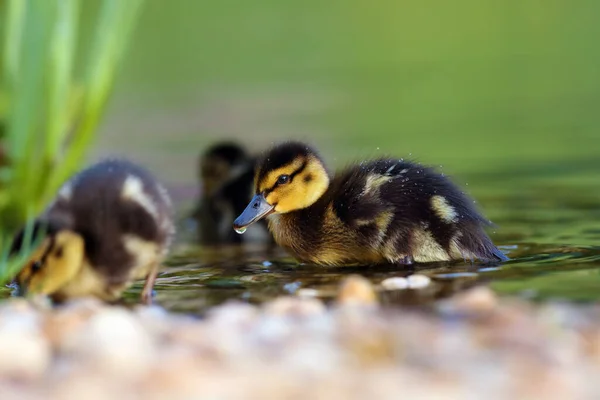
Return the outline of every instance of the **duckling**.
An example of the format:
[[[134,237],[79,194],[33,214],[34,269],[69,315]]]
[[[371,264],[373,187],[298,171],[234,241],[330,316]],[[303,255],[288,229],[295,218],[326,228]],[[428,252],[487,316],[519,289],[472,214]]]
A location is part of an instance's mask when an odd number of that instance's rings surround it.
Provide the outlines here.
[[[54,200],[34,222],[34,232],[42,232],[42,242],[15,278],[23,293],[47,295],[58,302],[77,297],[94,296],[106,301],[116,301],[134,280],[146,279],[141,298],[145,304],[151,301],[152,291],[160,265],[167,253],[174,234],[171,200],[165,188],[144,168],[125,160],[105,160],[83,170],[63,184]],[[23,230],[14,241],[13,252],[22,246]]]
[[[258,163],[254,180],[255,194],[248,206],[234,222],[234,229],[242,234],[250,224],[267,217],[269,228],[278,244],[286,248],[301,261],[329,265],[430,262],[466,259],[479,259],[483,261],[504,261],[508,258],[495,247],[483,228],[490,223],[475,208],[472,201],[445,176],[427,167],[401,159],[381,158],[350,166],[331,177],[322,159],[316,151],[305,143],[287,142],[271,148]]]
[[[231,230],[231,225],[235,217],[243,211],[252,196],[254,173],[256,158],[249,155],[243,147],[233,142],[221,142],[212,146],[201,155],[199,165],[199,177],[202,183],[202,194],[197,207],[191,216],[197,221],[199,243],[207,245],[212,244],[237,244],[242,243],[242,238]],[[266,225],[263,221],[264,233],[268,232]]]

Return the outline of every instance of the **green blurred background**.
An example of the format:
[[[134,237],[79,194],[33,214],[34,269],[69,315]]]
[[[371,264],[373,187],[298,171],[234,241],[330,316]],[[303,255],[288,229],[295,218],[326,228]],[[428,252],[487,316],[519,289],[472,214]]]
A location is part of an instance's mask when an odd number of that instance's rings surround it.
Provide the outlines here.
[[[333,164],[383,153],[406,156],[444,167],[444,171],[464,178],[490,170],[510,184],[510,176],[536,169],[554,174],[575,169],[577,175],[596,175],[600,150],[600,51],[598,47],[600,2],[589,0],[432,1],[361,0],[296,2],[275,0],[201,2],[190,0],[147,0],[104,121],[93,157],[116,152],[131,155],[157,169],[157,173],[169,182],[185,184],[194,182],[196,156],[207,145],[222,138],[237,138],[258,150],[275,140],[291,138],[310,140],[320,147]],[[93,15],[93,2],[88,4],[88,15]]]

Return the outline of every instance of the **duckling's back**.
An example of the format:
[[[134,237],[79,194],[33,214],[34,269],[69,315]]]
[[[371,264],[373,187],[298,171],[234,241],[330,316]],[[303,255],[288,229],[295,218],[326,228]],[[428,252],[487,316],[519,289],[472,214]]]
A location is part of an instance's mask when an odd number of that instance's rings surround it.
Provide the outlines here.
[[[408,161],[393,159],[380,159],[349,168],[336,176],[332,183],[329,198],[336,216],[355,233],[355,239],[364,249],[368,249],[391,262],[420,262],[441,261],[462,258],[489,260],[507,260],[506,256],[496,248],[483,229],[490,222],[483,217],[474,206],[474,202],[446,177],[432,169]]]
[[[129,279],[130,268],[143,261],[139,257],[162,257],[166,253],[174,232],[171,203],[167,192],[147,170],[129,161],[116,159],[103,161],[84,170],[65,183],[61,188],[56,199],[45,212],[45,217],[50,220],[59,220],[62,224],[70,227],[84,238],[86,256],[93,267],[105,273],[111,280],[118,281]],[[145,250],[160,254],[144,255]]]

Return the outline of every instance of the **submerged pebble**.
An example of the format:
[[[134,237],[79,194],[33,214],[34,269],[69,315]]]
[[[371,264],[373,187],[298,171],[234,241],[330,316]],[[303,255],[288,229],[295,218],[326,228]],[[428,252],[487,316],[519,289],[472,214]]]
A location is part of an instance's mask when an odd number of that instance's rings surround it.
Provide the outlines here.
[[[387,290],[399,290],[408,288],[409,284],[407,279],[403,277],[391,277],[393,278],[388,278],[382,281],[381,284],[382,287]]]
[[[317,297],[319,296],[319,292],[317,289],[309,288],[301,288],[296,291],[296,295],[300,297]]]
[[[412,274],[414,275],[410,275],[407,279],[408,287],[411,289],[422,289],[426,287],[431,283],[431,279],[428,276],[420,274]]]
[[[264,309],[267,314],[297,316],[306,316],[319,314],[325,311],[325,306],[320,300],[312,298],[290,297],[284,296],[286,297],[280,297],[265,304]]]
[[[21,379],[31,379],[43,375],[50,365],[51,359],[51,348],[35,318],[30,315],[21,315],[14,313],[10,317],[4,316],[0,325],[0,376]]]
[[[337,303],[341,305],[373,306],[378,304],[378,298],[373,286],[369,280],[359,275],[350,275],[342,281],[336,299]]]
[[[442,310],[451,312],[468,313],[485,313],[490,312],[498,305],[498,298],[494,292],[487,286],[478,286],[461,293],[459,293],[449,300],[440,302],[439,307]]]
[[[104,373],[122,376],[137,376],[145,372],[154,361],[155,351],[152,338],[133,313],[118,307],[103,309],[88,320],[84,327],[70,339],[76,344],[71,351],[74,355],[81,356]]]

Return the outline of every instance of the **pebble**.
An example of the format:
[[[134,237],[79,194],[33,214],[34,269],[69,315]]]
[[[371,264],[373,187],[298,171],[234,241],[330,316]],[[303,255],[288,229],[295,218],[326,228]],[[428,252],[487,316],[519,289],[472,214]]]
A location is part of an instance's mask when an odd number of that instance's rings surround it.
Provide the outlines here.
[[[485,313],[490,312],[498,305],[498,299],[495,293],[488,286],[477,286],[464,292],[459,293],[449,300],[450,301],[440,303],[440,306],[457,312],[466,313]]]
[[[116,376],[132,377],[140,375],[147,371],[154,360],[155,352],[154,344],[151,335],[136,318],[132,312],[120,307],[112,307],[103,309],[89,319],[84,327],[75,334],[73,338],[74,346],[71,350],[73,356],[80,357],[89,362],[100,371]]]
[[[403,277],[393,277],[385,279],[381,283],[381,285],[384,289],[389,290],[399,290],[408,288],[409,284],[407,279]]]
[[[302,297],[282,296],[265,304],[264,309],[265,313],[270,315],[289,316],[302,316],[300,317],[312,316],[324,313],[326,309],[323,303],[318,299],[307,297]]]
[[[412,274],[414,275],[410,275],[407,279],[408,287],[411,289],[422,289],[430,285],[431,281],[431,280],[428,276],[420,274]]]
[[[336,299],[337,304],[342,305],[374,306],[378,305],[378,298],[373,286],[369,280],[359,275],[350,275],[342,281]]]
[[[296,295],[300,297],[317,297],[319,296],[319,292],[317,289],[307,288],[301,288],[296,291]]]
[[[15,312],[11,319],[4,317],[0,329],[0,376],[4,376],[22,379],[32,379],[43,375],[49,366],[51,361],[51,348],[48,340],[45,338],[36,318],[29,315],[20,316]]]
[[[249,304],[236,301],[231,301],[213,309],[208,313],[208,317],[213,325],[216,325],[225,330],[235,330],[244,329],[251,325],[255,320],[258,314],[258,308]]]

